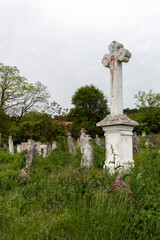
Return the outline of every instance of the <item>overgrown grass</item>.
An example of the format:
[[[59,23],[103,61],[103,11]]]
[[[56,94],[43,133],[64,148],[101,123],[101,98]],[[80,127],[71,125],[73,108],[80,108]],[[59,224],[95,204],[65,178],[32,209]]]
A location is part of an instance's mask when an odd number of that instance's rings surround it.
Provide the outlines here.
[[[25,240],[29,239],[44,240],[51,239],[58,240],[69,239],[96,240],[111,239],[116,240],[121,239],[125,240],[150,239],[156,240],[160,239],[160,154],[158,154],[158,147],[152,147],[146,148],[142,138],[141,143],[143,152],[135,155],[135,167],[128,173],[122,176],[124,180],[130,187],[133,192],[133,196],[128,196],[127,191],[118,192],[114,194],[107,193],[109,189],[115,181],[116,174],[112,175],[102,169],[105,157],[105,151],[99,147],[94,145],[94,168],[90,169],[80,169],[80,163],[81,155],[79,149],[73,157],[69,152],[66,141],[53,151],[51,155],[44,159],[41,157],[26,170],[30,177],[24,184],[18,182],[17,177],[19,172],[25,165],[25,153],[12,155],[1,152],[0,155],[0,240]]]

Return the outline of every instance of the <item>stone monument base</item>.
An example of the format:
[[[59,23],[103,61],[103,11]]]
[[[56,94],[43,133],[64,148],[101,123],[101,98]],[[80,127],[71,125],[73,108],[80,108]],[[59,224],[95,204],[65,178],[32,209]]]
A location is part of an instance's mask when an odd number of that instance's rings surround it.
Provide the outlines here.
[[[121,114],[118,115],[109,115],[104,119],[101,122],[97,123],[97,126],[101,126],[103,129],[105,133],[106,157],[104,168],[106,167],[109,168],[109,173],[114,173],[118,169],[120,173],[127,170],[134,166],[133,153],[132,139],[133,133],[133,127],[138,124],[138,123],[130,119],[125,115]]]

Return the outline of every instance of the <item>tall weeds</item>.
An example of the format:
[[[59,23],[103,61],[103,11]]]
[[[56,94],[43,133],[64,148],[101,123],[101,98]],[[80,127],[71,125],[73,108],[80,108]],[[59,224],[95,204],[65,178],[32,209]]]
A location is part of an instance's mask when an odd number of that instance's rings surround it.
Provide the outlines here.
[[[79,169],[81,156],[79,149],[74,156],[70,155],[65,139],[63,144],[53,151],[51,155],[44,159],[40,157],[30,168],[26,170],[30,177],[25,183],[20,184],[17,179],[19,171],[25,164],[25,154],[18,154],[12,155],[1,152],[0,155],[0,240],[23,240],[30,239],[43,240],[47,239],[90,240],[110,240],[147,239],[160,240],[160,155],[157,148],[151,146],[147,148],[142,144],[143,152],[135,155],[135,168],[122,176],[124,180],[130,187],[133,192],[133,196],[129,196],[126,190],[112,194],[108,192],[115,180],[116,175],[110,175],[107,170],[105,172],[102,168],[105,157],[105,152],[97,146],[94,149],[94,163],[95,167],[91,169]]]

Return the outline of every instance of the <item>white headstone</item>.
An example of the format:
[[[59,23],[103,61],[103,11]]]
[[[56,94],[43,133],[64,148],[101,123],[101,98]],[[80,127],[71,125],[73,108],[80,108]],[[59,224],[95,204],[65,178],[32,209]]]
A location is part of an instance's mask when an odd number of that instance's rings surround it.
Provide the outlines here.
[[[80,146],[81,152],[82,154],[85,147],[85,140],[86,136],[85,131],[84,129],[81,129],[80,142]]]
[[[9,145],[9,153],[14,154],[14,148],[12,136],[10,134],[9,139],[9,143],[8,141]]]
[[[90,141],[92,138],[88,135],[86,135],[85,140],[83,147],[82,158],[81,163],[81,167],[92,167],[93,165],[93,146]]]
[[[85,130],[83,128],[81,131],[80,141],[81,147],[82,158],[81,161],[81,167],[92,167],[93,165],[93,146],[90,141],[92,139],[89,135],[85,134]]]

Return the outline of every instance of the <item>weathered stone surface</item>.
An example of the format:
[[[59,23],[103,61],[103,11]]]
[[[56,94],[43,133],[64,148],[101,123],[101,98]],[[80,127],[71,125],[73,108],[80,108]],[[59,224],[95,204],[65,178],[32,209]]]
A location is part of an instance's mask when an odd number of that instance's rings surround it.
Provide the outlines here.
[[[37,157],[36,144],[33,140],[29,139],[28,142],[28,146],[26,160],[26,168],[28,168],[31,164],[31,163],[35,161]]]
[[[76,147],[80,147],[80,138],[78,138],[77,141]]]
[[[36,142],[36,149],[38,153],[38,155],[41,155],[41,142]]]
[[[93,165],[93,146],[90,141],[92,139],[89,135],[85,134],[85,130],[83,129],[82,128],[81,133],[80,139],[81,147],[82,158],[81,161],[81,167],[92,167]]]
[[[47,157],[47,153],[48,153],[47,149],[48,147],[46,143],[44,146],[43,156],[44,158]]]
[[[150,145],[150,141],[149,138],[147,138],[145,144],[147,147]]]
[[[22,171],[21,169],[18,176],[18,180],[22,181],[23,180],[27,178],[29,178],[29,176],[25,171],[23,168]]]
[[[28,146],[28,143],[26,142],[21,142],[21,151],[23,151],[27,150]]]
[[[10,134],[9,138],[9,142],[8,140],[9,146],[9,153],[14,154],[14,146],[12,136]]]
[[[97,126],[101,126],[101,127],[105,126],[118,125],[126,125],[135,126],[139,124],[133,120],[129,118],[125,115],[123,114],[119,114],[117,115],[107,115],[107,117],[103,119],[103,120],[98,123],[97,122]]]
[[[81,153],[83,153],[83,150],[85,146],[85,140],[86,134],[85,133],[85,129],[81,129],[80,141],[80,145]]]
[[[123,93],[122,74],[122,62],[128,62],[131,56],[131,54],[128,50],[124,49],[124,47],[122,44],[115,41],[113,41],[109,46],[108,48],[110,53],[109,54],[105,54],[102,60],[102,64],[106,67],[109,67],[110,69],[110,77],[111,75],[110,84],[110,107],[111,115],[116,114],[123,114]],[[114,77],[112,79],[112,72],[111,61],[110,62],[105,59],[111,60],[111,55],[112,57],[113,55],[116,60],[115,59],[113,66]],[[118,57],[117,59],[115,58]]]
[[[69,150],[70,154],[75,154],[76,150],[75,148],[75,144],[70,132],[68,132],[67,135],[68,135],[68,139],[66,140],[68,140]]]
[[[51,150],[55,149],[57,147],[57,143],[55,140],[52,144],[52,146],[44,143],[39,142],[35,142],[36,146],[36,149],[39,155],[42,155],[43,152],[43,157],[47,157],[46,156],[51,154]],[[22,143],[17,145],[17,152],[26,151],[24,150],[29,150],[33,140],[29,139],[28,140],[27,142],[22,142]]]
[[[130,119],[125,115],[123,115],[123,95],[122,72],[122,62],[128,62],[131,56],[130,52],[124,48],[122,44],[115,41],[113,41],[109,46],[110,53],[105,55],[102,60],[103,65],[110,68],[110,114],[104,119],[97,124],[97,126],[102,126],[105,133],[106,155],[106,159],[104,167],[108,167],[110,172],[114,173],[116,168],[120,166],[121,171],[126,170],[134,166],[133,155],[132,136],[133,126],[139,125],[138,123]]]
[[[145,131],[142,131],[142,137],[145,137],[146,135]]]
[[[96,133],[96,143],[99,147],[100,145],[100,139],[98,135]]]
[[[50,143],[48,146],[48,156],[52,155],[51,154],[51,152],[52,148]]]
[[[133,130],[133,126],[121,125],[114,125],[110,126],[102,127],[105,133],[106,143],[106,159],[105,163],[104,168],[108,167],[111,174],[115,173],[116,168],[118,171],[123,172],[133,167],[134,167],[133,154],[132,138],[133,134],[132,132]]]
[[[105,143],[104,142],[100,140],[99,136],[96,134],[96,144],[101,147],[105,147]]]
[[[138,135],[137,136],[136,132],[134,132],[133,139],[133,151],[136,152],[141,152],[140,143],[140,141]]]
[[[58,143],[55,141],[53,141],[52,144],[52,149],[53,151],[56,147],[57,149]]]
[[[17,152],[20,153],[21,151],[21,145],[19,144],[17,144]]]
[[[125,183],[120,177],[116,177],[116,178],[115,182],[109,190],[110,193],[114,193],[120,190],[126,190],[130,196],[131,195],[134,193],[130,190],[130,188],[131,187],[126,184]]]
[[[152,132],[151,134],[151,141],[153,146],[157,146],[158,145],[158,141],[156,137]]]
[[[43,143],[44,144],[40,144],[40,156],[42,153],[43,157],[43,158],[47,157],[48,149],[48,145]]]

